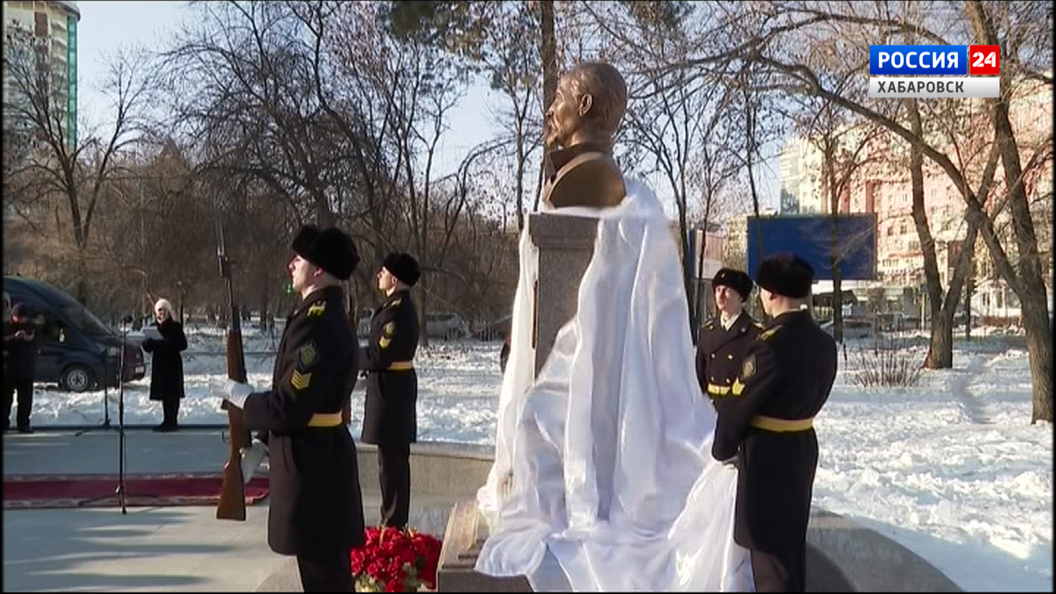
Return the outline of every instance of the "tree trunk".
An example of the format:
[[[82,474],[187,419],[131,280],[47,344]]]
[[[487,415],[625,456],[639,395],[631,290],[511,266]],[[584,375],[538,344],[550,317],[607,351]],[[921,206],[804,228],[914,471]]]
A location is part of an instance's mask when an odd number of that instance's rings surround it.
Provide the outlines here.
[[[927,369],[948,369],[953,367],[953,355],[952,351],[953,331],[952,316],[935,307],[932,301],[932,320],[929,350],[924,365]]]
[[[834,164],[832,163],[831,146],[826,157],[828,162],[827,171],[829,181],[831,221],[831,243],[830,252],[831,256],[832,278],[833,282],[831,304],[833,315],[833,339],[842,344],[844,339],[842,305],[842,279],[840,273],[840,262],[841,258],[839,242],[838,217],[838,192],[835,182]]]
[[[525,172],[526,160],[523,147],[524,139],[519,129],[516,140],[517,146],[517,152],[516,189],[516,218],[518,231],[523,231],[525,222],[524,211],[524,201],[523,197],[524,189],[524,181],[523,177]]]
[[[555,96],[559,78],[556,55],[555,18],[554,5],[552,0],[539,1],[540,11],[540,55],[542,67],[543,86],[542,103],[542,111],[544,122],[544,139],[545,135],[546,119],[545,115]],[[550,147],[546,145],[544,140],[544,145],[541,154],[539,171],[533,207],[533,212],[538,210],[543,185],[554,173],[554,169],[548,154]],[[519,230],[524,231],[522,225]]]
[[[971,301],[974,288],[974,278],[975,274],[974,259],[974,241],[972,245],[966,245],[965,248],[969,250],[969,257],[971,262],[967,278],[965,280],[965,294],[964,298],[965,308],[965,337],[966,341],[971,341],[972,316],[971,305]]]
[[[1052,383],[1053,379],[1052,344],[1052,330],[1048,315],[1047,294],[1038,251],[1038,245],[1025,188],[1018,144],[1010,123],[1007,94],[999,98],[986,100],[990,109],[1009,196],[1018,261],[1012,275],[1009,261],[997,262],[998,268],[1020,300],[1023,326],[1026,332],[1032,383],[1032,424],[1039,420],[1053,422]],[[997,45],[999,40],[983,4],[977,0],[966,2],[966,10],[974,33],[980,43]],[[1007,70],[1001,74],[1002,88],[1010,88],[1010,75]],[[995,246],[988,246],[996,261],[1000,257]]]
[[[833,262],[833,289],[832,300],[834,341],[842,343],[844,334],[843,330],[842,297],[842,282],[840,276],[838,262]]]
[[[88,268],[85,259],[85,254],[83,246],[79,246],[79,250],[77,268],[76,298],[78,302],[86,307],[90,304],[88,302],[89,294],[87,279],[88,277]]]
[[[554,4],[552,0],[543,0],[540,5],[541,46],[540,51],[543,73],[543,101],[542,108],[544,114],[552,102],[556,93],[559,75],[557,71]]]
[[[1049,422],[1053,422],[1053,402],[1052,391],[1053,369],[1053,353],[1050,328],[1047,309],[1044,298],[1040,300],[1021,301],[1023,323],[1026,333],[1028,356],[1031,374],[1032,392],[1032,408],[1031,425],[1040,420]]]
[[[923,365],[929,369],[945,369],[952,368],[952,312],[943,307],[944,301],[938,266],[935,242],[930,230],[925,207],[923,168],[924,154],[922,148],[912,144],[910,155],[911,188],[912,198],[912,216],[920,243],[923,259],[923,267],[927,290],[931,324],[929,350]],[[915,99],[909,99],[908,106],[911,128],[916,135],[923,135],[922,123]]]
[[[429,347],[429,337],[427,329],[427,310],[428,306],[427,299],[427,295],[422,284],[418,283],[416,286],[417,292],[417,300],[420,331],[419,343],[421,347]]]

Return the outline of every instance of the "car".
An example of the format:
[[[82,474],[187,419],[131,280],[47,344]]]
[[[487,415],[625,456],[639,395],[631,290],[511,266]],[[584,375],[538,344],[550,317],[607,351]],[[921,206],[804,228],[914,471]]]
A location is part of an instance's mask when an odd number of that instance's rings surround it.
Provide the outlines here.
[[[440,338],[447,339],[464,338],[470,335],[467,323],[459,314],[450,312],[440,312],[427,314],[426,330],[430,338]],[[362,309],[356,322],[357,337],[361,339],[369,337],[371,320],[374,312],[369,309]]]
[[[426,319],[426,329],[427,335],[431,338],[438,338],[449,339],[464,338],[470,335],[468,324],[459,314],[451,312],[428,313]]]
[[[877,336],[873,323],[867,320],[845,319],[843,322],[843,337],[845,340],[858,339],[870,339]],[[820,328],[831,335],[834,333],[834,322],[830,320],[820,324]]]
[[[106,388],[119,386],[118,371],[122,371],[120,380],[126,382],[141,379],[145,376],[144,354],[140,346],[126,336],[124,339],[104,324],[89,310],[64,291],[44,281],[15,276],[3,276],[3,290],[10,294],[12,303],[22,303],[29,307],[43,337],[36,367],[35,383],[57,383],[62,389],[74,392],[81,392],[97,389],[105,382]]]

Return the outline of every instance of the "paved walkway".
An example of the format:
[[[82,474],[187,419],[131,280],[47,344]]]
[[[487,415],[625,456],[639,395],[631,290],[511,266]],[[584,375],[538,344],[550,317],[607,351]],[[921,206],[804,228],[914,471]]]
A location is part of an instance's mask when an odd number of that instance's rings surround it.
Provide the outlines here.
[[[124,516],[119,507],[105,508],[41,510],[5,510],[3,514],[3,591],[249,591],[300,588],[291,558],[272,554],[266,543],[267,500],[247,508],[247,522],[218,521],[213,507],[131,507]],[[97,429],[77,436],[71,431],[39,431],[31,435],[8,433],[3,436],[3,475],[81,473],[118,474],[118,431]],[[163,435],[142,429],[126,431],[127,473],[220,471],[228,450],[218,429],[191,429]],[[453,498],[414,496],[411,523],[426,531],[441,535]],[[380,500],[375,484],[363,484],[367,524],[378,522]]]

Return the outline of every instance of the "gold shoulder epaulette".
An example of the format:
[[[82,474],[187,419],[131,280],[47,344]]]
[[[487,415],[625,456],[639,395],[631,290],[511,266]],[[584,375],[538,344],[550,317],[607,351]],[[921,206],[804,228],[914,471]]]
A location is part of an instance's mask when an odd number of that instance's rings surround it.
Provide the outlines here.
[[[309,306],[307,313],[307,317],[311,317],[318,316],[322,315],[325,311],[326,305],[326,301],[319,301]]]
[[[402,301],[402,298],[397,298],[389,304],[390,307],[394,307],[400,305]]]
[[[760,340],[768,340],[781,329],[782,325],[778,325],[760,334],[758,338]]]

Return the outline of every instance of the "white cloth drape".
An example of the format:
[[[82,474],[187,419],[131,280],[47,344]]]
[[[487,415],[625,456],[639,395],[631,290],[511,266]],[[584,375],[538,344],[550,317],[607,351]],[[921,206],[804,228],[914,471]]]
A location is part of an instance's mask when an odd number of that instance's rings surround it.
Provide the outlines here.
[[[686,297],[672,231],[655,195],[641,183],[627,179],[628,195],[620,205],[610,209],[562,208],[552,213],[598,218],[594,255],[580,283],[575,316],[559,331],[552,350],[537,378],[533,379],[534,355],[530,338],[538,252],[524,232],[520,246],[521,271],[514,304],[510,356],[500,395],[495,461],[487,482],[478,492],[478,503],[492,529],[475,566],[479,572],[497,576],[526,575],[535,588],[545,584],[537,571],[548,552],[562,569],[571,589],[581,591],[646,590],[711,591],[749,590],[752,582],[746,550],[732,542],[736,471],[715,461],[709,454],[716,416],[696,382]],[[512,488],[506,491],[506,478],[512,474]]]

